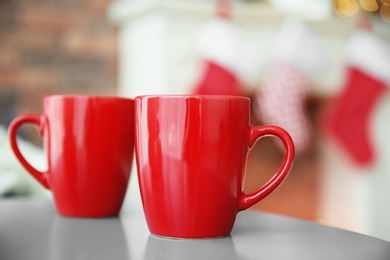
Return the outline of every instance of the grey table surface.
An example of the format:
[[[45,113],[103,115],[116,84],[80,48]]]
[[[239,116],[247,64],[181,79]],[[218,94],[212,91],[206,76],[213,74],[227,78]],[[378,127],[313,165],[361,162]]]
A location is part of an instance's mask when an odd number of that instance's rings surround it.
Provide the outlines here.
[[[299,260],[312,259],[320,260],[325,259],[331,260],[338,259],[390,260],[390,243],[379,239],[306,221],[278,215],[256,212],[247,210],[239,213],[233,230],[230,236],[224,238],[203,240],[178,240],[158,238],[150,235],[144,217],[142,213],[130,214],[121,214],[118,218],[95,219],[84,219],[68,218],[60,216],[56,213],[52,201],[39,199],[1,199],[0,204],[0,260],[51,260],[64,259],[68,260],[103,259],[121,260],[126,259],[225,259],[295,259]]]

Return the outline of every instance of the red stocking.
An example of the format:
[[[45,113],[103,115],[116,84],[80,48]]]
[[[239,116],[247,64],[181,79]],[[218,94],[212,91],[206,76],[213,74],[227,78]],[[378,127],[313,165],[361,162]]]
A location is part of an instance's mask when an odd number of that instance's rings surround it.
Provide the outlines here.
[[[350,53],[350,63],[347,68],[347,73],[344,88],[332,105],[325,119],[325,129],[350,156],[356,162],[362,165],[371,163],[375,158],[375,150],[372,143],[371,122],[372,115],[378,101],[387,89],[386,85],[390,78],[390,53],[380,41],[368,32],[358,32],[353,37],[349,46],[354,49]]]
[[[196,86],[193,94],[199,94],[199,95],[203,94],[216,95],[220,94],[227,95],[242,95],[244,94],[241,89],[237,78],[231,71],[227,70],[219,65],[213,62],[209,62],[205,61],[204,73],[199,82]]]
[[[232,22],[230,18],[231,14],[229,1],[225,0],[219,0],[217,3],[216,16],[207,23],[200,36],[198,45],[199,51],[199,55],[202,60],[204,67],[200,78],[192,91],[193,94],[238,95],[244,95],[245,91],[242,87],[256,76],[263,64],[263,58],[258,48],[252,41],[246,32]]]

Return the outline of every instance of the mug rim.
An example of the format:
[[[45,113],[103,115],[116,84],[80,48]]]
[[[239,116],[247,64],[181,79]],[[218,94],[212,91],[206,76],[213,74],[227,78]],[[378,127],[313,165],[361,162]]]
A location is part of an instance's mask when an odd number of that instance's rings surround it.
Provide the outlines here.
[[[196,94],[149,94],[145,95],[141,95],[135,96],[134,100],[135,99],[154,98],[174,98],[183,99],[187,98],[204,99],[218,99],[229,100],[227,99],[234,100],[250,100],[249,98],[245,96],[225,95],[213,95],[209,94],[203,95],[205,94],[200,95]]]
[[[61,100],[70,99],[76,99],[80,100],[93,99],[112,100],[116,100],[133,101],[134,99],[126,97],[116,96],[110,96],[98,95],[78,94],[55,94],[53,95],[46,95],[45,94],[44,99],[63,99]]]

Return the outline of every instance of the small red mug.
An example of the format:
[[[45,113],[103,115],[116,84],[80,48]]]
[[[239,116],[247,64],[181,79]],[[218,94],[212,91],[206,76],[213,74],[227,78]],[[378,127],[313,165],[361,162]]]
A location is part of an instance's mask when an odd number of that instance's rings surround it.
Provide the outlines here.
[[[134,100],[119,97],[77,96],[56,95],[44,97],[43,115],[22,115],[15,118],[9,128],[9,137],[12,149],[17,158],[27,171],[40,183],[46,188],[51,190],[57,210],[61,215],[73,217],[83,217],[94,218],[115,216],[119,214],[126,192],[130,176],[134,150]],[[37,125],[40,133],[43,137],[45,149],[48,161],[48,170],[44,172],[38,171],[24,158],[17,144],[17,131],[24,123],[31,123]]]
[[[139,186],[145,215],[150,232],[154,235],[175,238],[214,238],[229,235],[232,229],[238,212],[247,209],[267,196],[281,184],[291,169],[295,155],[293,142],[287,131],[275,126],[251,126],[249,122],[250,112],[250,101],[247,97],[231,96],[164,95],[158,96],[139,96],[135,98],[135,147]],[[271,179],[260,188],[249,194],[242,192],[248,153],[258,139],[269,135],[279,137],[285,148],[284,159],[279,169]]]

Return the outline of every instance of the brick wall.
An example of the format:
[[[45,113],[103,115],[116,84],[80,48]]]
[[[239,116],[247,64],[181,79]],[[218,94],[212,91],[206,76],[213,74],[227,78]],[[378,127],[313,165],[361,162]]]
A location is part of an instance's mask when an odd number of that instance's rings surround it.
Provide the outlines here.
[[[42,96],[50,94],[81,94],[116,95],[117,85],[117,28],[106,19],[106,10],[111,0],[33,0],[1,0],[0,6],[0,124],[8,124],[13,116],[24,113],[40,113],[42,109]]]
[[[251,209],[286,215],[302,219],[314,221],[318,221],[319,185],[319,171],[318,154],[312,151],[302,155],[298,155],[295,160],[294,164],[289,175],[283,183],[272,193],[263,200],[253,206]],[[248,159],[246,180],[245,183],[245,192],[251,192],[265,184],[277,171],[282,162],[283,155],[272,138],[264,138],[257,143],[249,155]]]
[[[289,175],[283,183],[272,193],[263,200],[251,207],[251,210],[258,210],[285,215],[312,221],[318,221],[319,215],[318,215],[320,204],[320,181],[319,124],[319,119],[328,100],[323,97],[312,96],[307,100],[306,107],[308,118],[313,128],[313,137],[309,147],[304,153],[296,154],[293,166]],[[263,138],[258,141],[249,154],[247,166],[247,171],[244,189],[245,192],[249,193],[262,186],[275,174],[282,162],[284,153],[277,146],[273,138]],[[254,116],[251,120],[251,125],[262,125]]]

